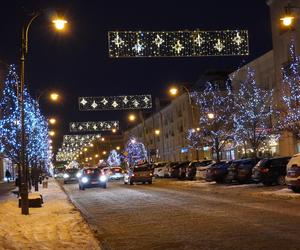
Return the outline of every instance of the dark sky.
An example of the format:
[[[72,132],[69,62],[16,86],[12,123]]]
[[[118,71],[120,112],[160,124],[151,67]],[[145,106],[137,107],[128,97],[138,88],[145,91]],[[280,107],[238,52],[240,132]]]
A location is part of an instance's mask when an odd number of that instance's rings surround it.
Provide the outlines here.
[[[48,8],[47,13],[34,22],[30,31],[29,54],[26,71],[26,80],[33,96],[45,89],[55,89],[62,93],[64,99],[62,103],[58,105],[49,104],[44,98],[41,103],[44,112],[47,116],[56,115],[60,121],[58,125],[60,136],[67,132],[69,121],[76,121],[118,119],[123,119],[129,112],[79,112],[77,100],[78,96],[89,96],[131,94],[151,94],[155,97],[166,97],[167,84],[171,82],[195,82],[205,70],[212,69],[237,68],[243,61],[248,62],[272,49],[269,10],[264,0],[243,1],[239,0],[191,1],[101,1],[85,0],[65,1],[45,0],[37,1],[25,0],[21,1],[9,0],[2,0],[0,6],[0,59],[9,63],[18,63],[22,17],[22,6],[29,10],[41,8]],[[182,29],[220,30],[227,29],[248,29],[250,40],[250,56],[244,57],[183,58],[137,59],[108,59],[107,42],[107,30],[180,30]],[[58,34],[52,31],[49,25],[49,10],[58,10],[65,14],[69,22],[69,31],[64,34]]]

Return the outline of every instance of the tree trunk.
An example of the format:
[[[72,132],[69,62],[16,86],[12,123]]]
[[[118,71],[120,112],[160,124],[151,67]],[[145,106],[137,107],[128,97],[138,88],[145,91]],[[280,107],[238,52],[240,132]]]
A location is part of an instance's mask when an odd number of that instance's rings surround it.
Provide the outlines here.
[[[216,159],[219,164],[220,161],[220,155],[219,142],[218,138],[215,138],[215,150],[217,159]]]

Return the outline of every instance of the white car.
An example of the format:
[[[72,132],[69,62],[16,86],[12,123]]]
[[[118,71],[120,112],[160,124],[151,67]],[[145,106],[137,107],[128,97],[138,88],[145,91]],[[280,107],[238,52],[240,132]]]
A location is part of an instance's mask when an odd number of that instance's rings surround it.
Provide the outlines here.
[[[206,176],[206,170],[212,166],[215,162],[216,161],[210,161],[204,160],[206,161],[200,161],[198,165],[197,163],[196,170],[196,179],[205,180]]]
[[[163,178],[168,176],[168,166],[166,165],[164,166],[155,168],[154,171],[154,176],[157,177]]]

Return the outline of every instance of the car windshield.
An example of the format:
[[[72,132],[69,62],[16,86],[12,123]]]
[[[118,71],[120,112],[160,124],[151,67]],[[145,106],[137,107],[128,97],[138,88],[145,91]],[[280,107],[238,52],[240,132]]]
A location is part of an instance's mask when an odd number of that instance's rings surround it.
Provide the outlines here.
[[[100,173],[100,169],[88,169],[84,170],[85,173],[89,175],[95,174],[99,174]]]

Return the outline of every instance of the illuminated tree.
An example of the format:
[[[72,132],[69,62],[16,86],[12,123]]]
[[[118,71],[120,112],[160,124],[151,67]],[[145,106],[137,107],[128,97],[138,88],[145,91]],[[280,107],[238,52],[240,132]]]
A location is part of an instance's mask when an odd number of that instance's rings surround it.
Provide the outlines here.
[[[107,160],[107,162],[110,167],[114,167],[122,165],[121,164],[121,158],[119,154],[116,150],[111,150],[110,154]]]
[[[234,130],[234,137],[236,141],[248,146],[252,149],[255,157],[256,157],[259,149],[263,142],[270,138],[273,132],[271,121],[272,115],[274,114],[273,105],[273,92],[269,90],[264,90],[258,86],[258,84],[255,79],[255,72],[247,66],[247,71],[244,79],[239,84],[238,88],[234,94],[234,110],[233,114]]]
[[[199,132],[197,135],[201,141],[203,145],[211,147],[216,156],[216,160],[220,162],[221,156],[221,152],[224,147],[228,141],[232,140],[232,128],[233,123],[231,114],[233,109],[232,100],[232,94],[228,83],[227,90],[221,90],[219,85],[213,83],[207,82],[204,91],[200,92],[194,92],[193,97],[195,98],[196,102],[199,112],[200,117],[198,127],[199,125]]]
[[[290,48],[290,62],[288,66],[282,68],[283,79],[282,84],[281,93],[279,93],[282,98],[281,117],[279,126],[281,130],[287,130],[293,133],[296,137],[300,137],[299,130],[300,132],[300,61],[299,57],[296,56],[295,49],[294,41],[292,41]]]
[[[145,147],[143,143],[139,142],[138,142],[136,138],[133,137],[129,139],[126,146],[125,151],[127,161],[130,166],[134,165],[147,161],[148,157],[147,156],[147,152]]]

